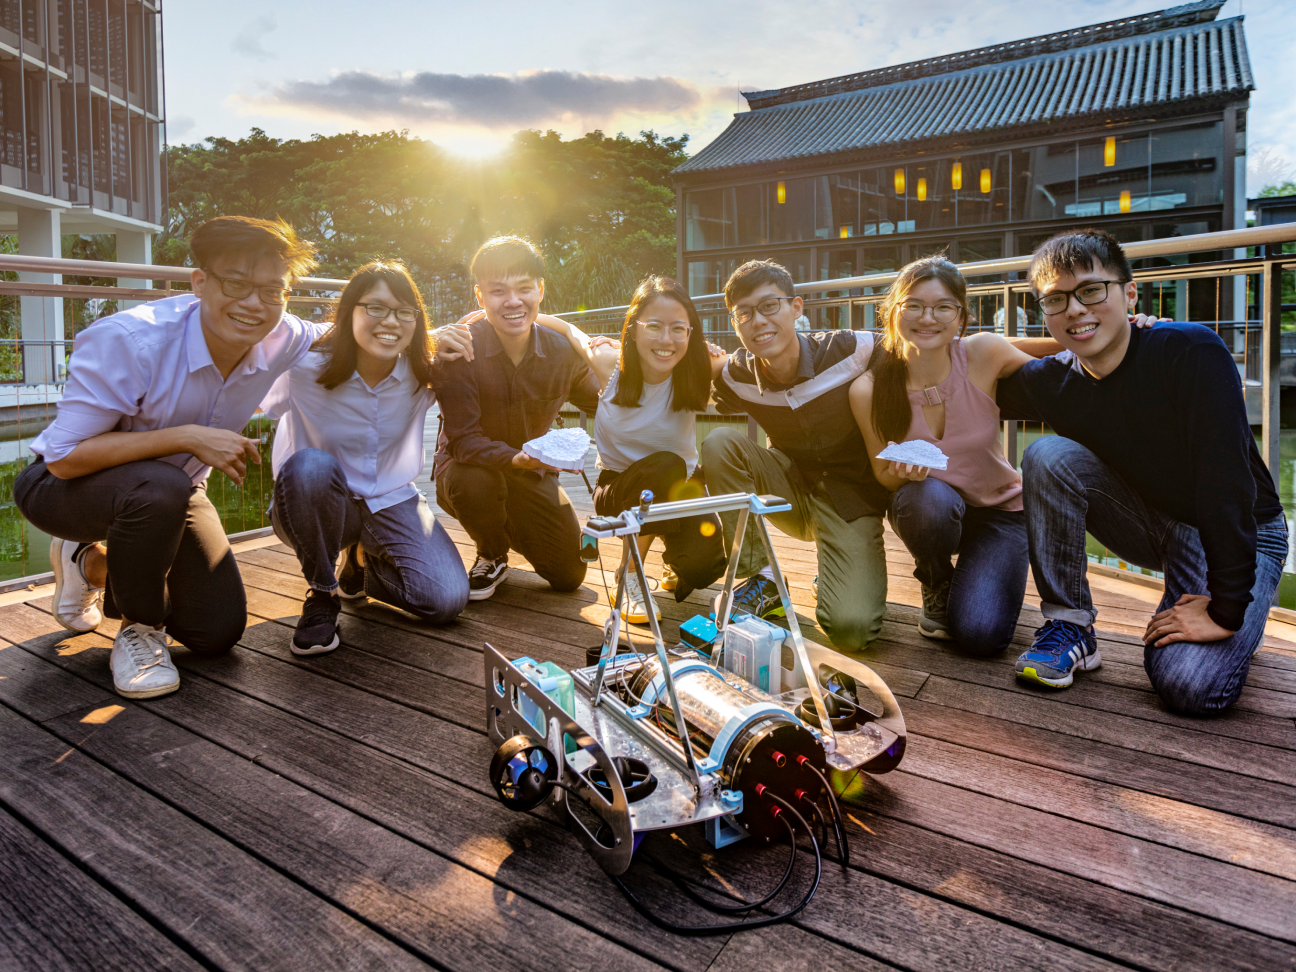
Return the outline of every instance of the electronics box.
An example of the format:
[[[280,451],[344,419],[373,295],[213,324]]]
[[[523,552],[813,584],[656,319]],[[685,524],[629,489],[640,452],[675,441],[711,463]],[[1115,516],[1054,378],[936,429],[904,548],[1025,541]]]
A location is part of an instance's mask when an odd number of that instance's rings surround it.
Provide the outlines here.
[[[751,615],[742,615],[732,618],[724,631],[724,648],[723,667],[768,694],[777,695],[782,692],[781,679],[782,643],[788,632],[782,628]]]

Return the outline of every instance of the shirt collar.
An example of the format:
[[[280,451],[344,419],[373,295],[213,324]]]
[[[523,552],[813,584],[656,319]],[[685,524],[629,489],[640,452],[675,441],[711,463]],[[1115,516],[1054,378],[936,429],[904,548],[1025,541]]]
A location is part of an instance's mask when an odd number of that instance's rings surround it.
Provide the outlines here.
[[[185,325],[185,339],[188,370],[192,373],[206,367],[215,367],[205,336],[201,321],[201,305],[199,301],[195,301],[189,310]],[[268,370],[268,363],[265,355],[264,342],[284,324],[283,319],[268,335],[250,349],[233,373],[251,374],[256,371]]]
[[[389,383],[402,384],[412,371],[407,354],[403,353],[398,357],[391,373],[376,386],[370,389],[358,372],[354,371],[346,383],[357,383],[359,387],[376,393]]]
[[[812,350],[808,339],[805,335],[798,333],[799,353],[797,374],[791,383],[774,385],[765,378],[760,360],[753,355],[753,365],[752,370],[759,393],[763,395],[767,390],[783,390],[801,383],[815,377],[814,363]]]
[[[480,338],[480,354],[484,357],[489,357],[502,353],[504,349],[495,330],[487,320],[483,319],[479,330]],[[545,357],[541,341],[541,326],[534,323],[530,326],[531,332],[530,352],[539,357]],[[473,341],[477,343],[479,339],[475,336]]]

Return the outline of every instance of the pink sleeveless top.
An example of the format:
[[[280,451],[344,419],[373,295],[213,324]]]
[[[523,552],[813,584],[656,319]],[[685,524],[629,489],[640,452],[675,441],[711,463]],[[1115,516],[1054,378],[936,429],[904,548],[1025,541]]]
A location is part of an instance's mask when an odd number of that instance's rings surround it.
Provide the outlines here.
[[[1000,413],[996,403],[967,378],[967,355],[961,339],[955,339],[951,345],[952,368],[948,378],[933,389],[907,392],[913,410],[909,438],[927,441],[941,449],[949,459],[947,470],[931,470],[930,475],[954,487],[969,505],[1019,511],[1023,509],[1021,476],[1007,462],[1000,443]],[[939,404],[937,398],[946,405],[944,436],[940,440],[934,437],[924,417],[923,406]]]

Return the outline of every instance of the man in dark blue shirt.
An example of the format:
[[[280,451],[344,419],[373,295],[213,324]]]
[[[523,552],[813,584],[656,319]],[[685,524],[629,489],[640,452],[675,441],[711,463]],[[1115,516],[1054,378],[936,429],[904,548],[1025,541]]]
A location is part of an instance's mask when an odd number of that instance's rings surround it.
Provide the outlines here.
[[[1175,322],[1144,331],[1131,326],[1126,313],[1139,296],[1129,265],[1114,236],[1087,229],[1054,237],[1036,251],[1029,274],[1049,331],[1065,352],[1031,363],[998,385],[998,401],[1004,418],[1047,422],[1056,434],[1033,442],[1023,457],[1023,477],[1032,569],[1045,620],[1032,647],[1017,660],[1018,676],[1058,688],[1070,686],[1074,669],[1092,670],[1101,664],[1092,628],[1095,614],[1085,575],[1085,530],[1128,562],[1165,572],[1165,596],[1145,632],[1145,667],[1154,688],[1171,709],[1190,714],[1216,713],[1235,702],[1242,689],[1287,555],[1287,530],[1273,482],[1253,442],[1236,363],[1213,329]]]

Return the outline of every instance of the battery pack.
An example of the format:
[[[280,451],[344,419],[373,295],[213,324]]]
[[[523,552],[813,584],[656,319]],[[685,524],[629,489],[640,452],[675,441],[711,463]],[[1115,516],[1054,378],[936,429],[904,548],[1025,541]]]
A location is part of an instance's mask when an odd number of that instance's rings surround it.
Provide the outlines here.
[[[724,630],[724,652],[723,667],[768,694],[777,695],[781,693],[781,675],[782,643],[788,632],[784,629],[751,615],[741,615],[732,619]]]
[[[523,672],[527,679],[569,715],[575,715],[574,681],[570,675],[553,662],[537,662],[527,656],[514,661],[514,665]],[[540,708],[528,698],[525,693],[518,692],[518,703],[522,716],[544,737],[547,733],[544,715]],[[576,750],[575,741],[568,740],[565,748],[570,753]]]

